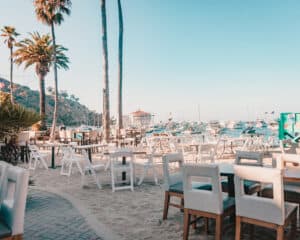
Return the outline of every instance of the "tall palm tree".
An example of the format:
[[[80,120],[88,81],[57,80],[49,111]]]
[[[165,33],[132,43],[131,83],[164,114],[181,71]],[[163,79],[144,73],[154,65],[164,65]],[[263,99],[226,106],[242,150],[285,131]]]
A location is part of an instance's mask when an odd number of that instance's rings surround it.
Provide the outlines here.
[[[16,32],[14,27],[10,26],[4,26],[2,30],[1,28],[2,33],[1,36],[5,38],[4,42],[10,50],[10,93],[11,103],[14,103],[13,88],[13,47],[16,41],[16,39],[15,38],[20,34]]]
[[[39,79],[40,95],[40,109],[41,125],[41,129],[46,129],[46,125],[45,122],[46,118],[45,103],[45,77],[48,73],[52,64],[56,64],[58,68],[68,69],[68,64],[69,62],[68,57],[66,57],[64,53],[67,49],[60,45],[54,46],[51,38],[49,34],[43,35],[42,36],[37,32],[34,33],[30,33],[31,38],[27,38],[23,40],[16,44],[17,49],[13,55],[15,58],[15,63],[19,65],[24,64],[25,69],[32,65],[36,66],[35,67],[35,71]],[[56,55],[56,60],[54,60],[54,50]]]
[[[119,68],[118,75],[118,134],[120,137],[120,131],[123,127],[122,114],[123,116],[122,99],[122,95],[123,75],[123,16],[122,11],[121,0],[118,0],[118,8],[119,28],[119,40],[118,59],[118,64]]]
[[[53,45],[56,46],[55,25],[60,25],[64,20],[63,14],[70,15],[71,0],[34,0],[35,11],[37,16],[38,20],[47,25],[51,27],[51,32],[53,41]],[[54,87],[55,103],[54,107],[52,127],[51,129],[50,140],[53,141],[55,137],[55,131],[58,113],[58,83],[57,68],[55,63],[54,66]],[[56,62],[56,55],[54,50],[54,58],[54,62]]]
[[[103,115],[102,113],[103,119],[103,123],[104,139],[108,142],[109,142],[110,134],[110,116],[109,95],[109,87],[108,66],[108,57],[107,36],[107,30],[106,9],[106,0],[101,0],[101,9],[102,29],[102,41],[103,61],[103,75],[104,79],[103,90]]]

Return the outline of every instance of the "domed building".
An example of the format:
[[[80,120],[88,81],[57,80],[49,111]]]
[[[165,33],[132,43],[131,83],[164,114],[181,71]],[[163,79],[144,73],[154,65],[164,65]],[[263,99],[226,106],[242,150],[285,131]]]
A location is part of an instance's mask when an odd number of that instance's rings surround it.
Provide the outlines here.
[[[141,110],[137,110],[137,111],[131,113],[131,115],[132,125],[138,127],[148,127],[152,122],[152,114],[145,112]]]

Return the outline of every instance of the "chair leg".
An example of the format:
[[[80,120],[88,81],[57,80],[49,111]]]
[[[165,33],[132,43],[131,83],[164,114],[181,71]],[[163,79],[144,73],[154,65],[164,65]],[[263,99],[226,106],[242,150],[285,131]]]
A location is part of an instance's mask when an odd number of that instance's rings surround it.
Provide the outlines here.
[[[297,224],[297,212],[296,212],[293,217],[292,221],[291,222],[291,239],[295,239],[296,238]]]
[[[217,215],[216,219],[216,223],[215,236],[216,234],[215,239],[217,240],[221,240],[222,236],[222,215]]]
[[[190,219],[191,215],[189,214],[188,209],[184,209],[184,223],[183,236],[183,240],[188,240],[189,231]]]
[[[180,201],[181,201],[181,207],[180,211],[183,212],[184,210],[183,211],[184,207],[184,198],[182,197]]]
[[[249,229],[250,239],[253,240],[254,238],[254,225],[252,224],[250,224]]]
[[[163,216],[163,220],[166,220],[167,219],[169,204],[170,200],[170,196],[168,191],[165,191],[165,196],[164,207]]]
[[[284,230],[283,226],[279,226],[277,229],[277,240],[284,240]]]
[[[209,218],[204,218],[204,229],[206,234],[210,233],[209,232]]]
[[[241,238],[241,218],[238,216],[236,216],[236,221],[235,226],[236,224],[235,233],[235,240],[240,240]]]
[[[193,229],[196,229],[197,225],[196,220],[197,220],[197,216],[195,214],[193,217],[193,221],[194,221],[192,225]]]

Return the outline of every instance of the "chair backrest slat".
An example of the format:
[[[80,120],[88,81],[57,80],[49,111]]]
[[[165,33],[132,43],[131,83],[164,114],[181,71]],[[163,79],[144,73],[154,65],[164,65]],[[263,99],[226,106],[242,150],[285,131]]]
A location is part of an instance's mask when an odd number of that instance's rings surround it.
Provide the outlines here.
[[[171,153],[163,156],[163,163],[164,183],[164,187],[166,191],[168,191],[171,185],[177,184],[178,183],[182,183],[182,175],[181,168],[184,161],[183,154],[181,153]],[[171,173],[170,168],[170,164],[175,164],[173,163],[178,163],[179,167],[178,171],[174,172]]]
[[[219,169],[219,166],[215,164],[199,164],[195,165],[183,165],[183,186],[185,207],[196,210],[209,212],[219,214],[223,214],[223,199]],[[192,187],[193,179],[200,177],[205,178],[209,178],[212,186],[212,191],[196,189]]]
[[[259,167],[249,166],[242,166],[234,165],[235,181],[235,188],[236,210],[237,215],[277,224],[281,225],[284,223],[285,215],[284,201],[283,188],[283,177],[281,169],[275,169]],[[246,195],[244,191],[244,179],[248,180],[271,184],[272,184],[274,193],[273,192],[274,199],[265,198],[253,195]]]

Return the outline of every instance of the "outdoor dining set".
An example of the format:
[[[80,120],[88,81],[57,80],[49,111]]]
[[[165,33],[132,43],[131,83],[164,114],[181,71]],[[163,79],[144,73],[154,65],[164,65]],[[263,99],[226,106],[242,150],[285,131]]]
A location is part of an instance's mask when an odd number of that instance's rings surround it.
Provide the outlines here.
[[[196,229],[200,221],[204,221],[205,232],[208,232],[211,225],[209,219],[214,219],[215,227],[215,239],[220,240],[225,229],[223,220],[227,218],[233,227],[235,224],[235,240],[242,239],[245,224],[253,226],[254,225],[275,230],[277,240],[284,239],[285,229],[290,226],[290,236],[295,238],[297,227],[297,213],[300,203],[300,155],[286,153],[283,148],[272,157],[271,161],[265,162],[265,151],[248,151],[242,148],[238,149],[233,149],[230,143],[230,154],[234,153],[235,159],[234,163],[218,160],[218,145],[220,141],[203,142],[198,144],[194,141],[186,142],[180,138],[165,137],[155,138],[151,137],[143,139],[139,146],[128,145],[120,146],[110,143],[99,143],[80,145],[71,142],[67,143],[63,142],[35,144],[28,144],[29,153],[28,168],[33,172],[39,167],[49,169],[47,158],[43,153],[43,149],[51,148],[51,168],[60,167],[60,174],[69,177],[77,170],[80,174],[83,187],[90,175],[100,190],[103,186],[102,177],[104,172],[110,170],[111,186],[112,191],[127,189],[133,191],[137,185],[141,185],[150,170],[155,184],[159,185],[159,167],[162,173],[165,195],[163,207],[163,220],[167,220],[170,206],[178,208],[183,212],[183,239],[188,239],[190,226]],[[60,165],[57,165],[56,158],[60,155]],[[141,167],[141,171],[137,172],[136,167]],[[250,232],[253,237],[253,228],[251,227]],[[49,157],[49,150],[46,155]]]

